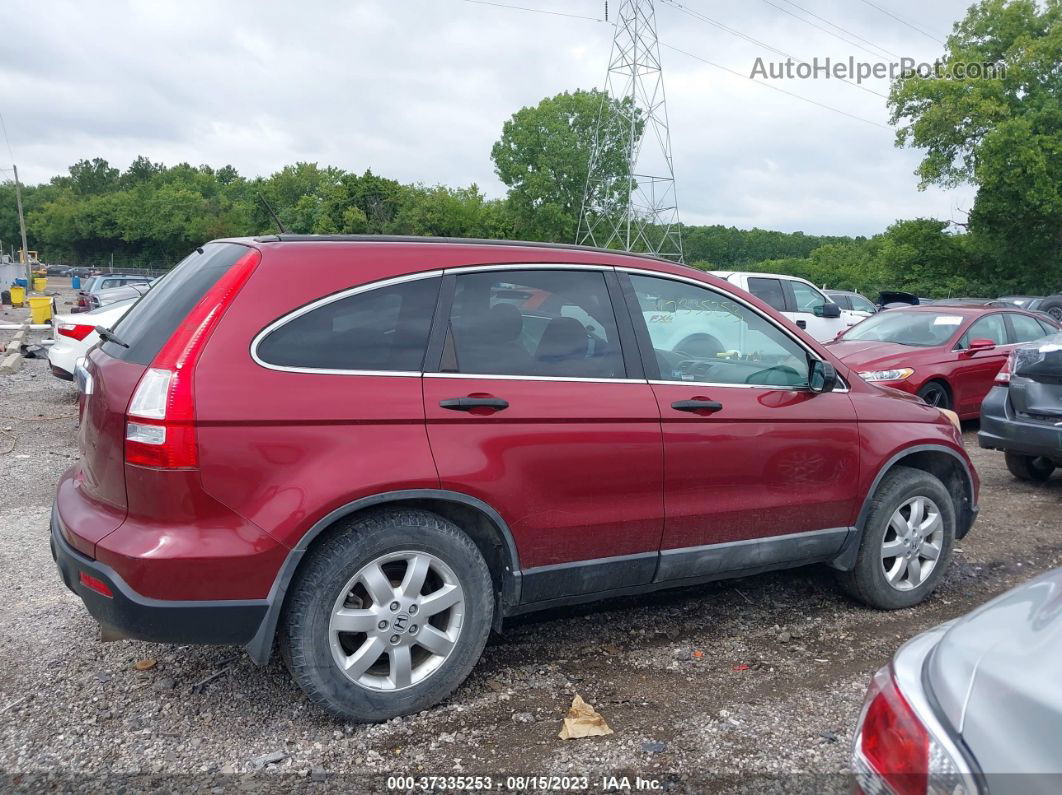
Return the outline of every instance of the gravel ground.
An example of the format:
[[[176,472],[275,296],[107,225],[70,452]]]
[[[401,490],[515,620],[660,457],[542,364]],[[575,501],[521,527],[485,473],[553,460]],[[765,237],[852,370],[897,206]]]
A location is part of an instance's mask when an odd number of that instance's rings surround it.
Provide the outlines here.
[[[914,609],[886,614],[859,607],[838,593],[828,570],[812,567],[539,614],[509,623],[504,636],[492,638],[473,674],[448,702],[423,713],[373,726],[345,726],[308,704],[279,661],[258,669],[236,648],[167,646],[129,641],[99,643],[97,627],[74,596],[61,585],[49,553],[47,527],[53,486],[60,472],[76,459],[76,400],[72,386],[51,376],[44,360],[26,359],[20,373],[0,377],[0,656],[0,771],[9,787],[79,789],[306,788],[385,791],[388,773],[417,776],[494,775],[494,789],[505,788],[507,775],[587,775],[591,791],[623,788],[605,776],[640,776],[673,791],[788,789],[844,792],[851,732],[870,676],[904,640],[1062,562],[1059,511],[1062,476],[1037,487],[1012,480],[999,454],[979,450],[972,427],[965,440],[983,480],[982,514],[933,599]],[[567,741],[556,738],[564,715],[576,692],[597,709],[616,733],[606,737]],[[19,314],[8,308],[0,322]],[[527,791],[547,788],[534,781]]]

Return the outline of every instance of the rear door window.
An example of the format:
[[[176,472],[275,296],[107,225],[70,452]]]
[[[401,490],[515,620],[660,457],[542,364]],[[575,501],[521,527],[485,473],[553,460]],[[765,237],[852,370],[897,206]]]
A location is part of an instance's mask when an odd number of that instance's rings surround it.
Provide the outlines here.
[[[493,270],[458,275],[441,370],[472,374],[609,379],[626,377],[614,312],[602,272],[574,270]]]
[[[254,356],[260,363],[273,368],[333,372],[387,372],[420,373],[441,281],[437,276],[393,283],[318,302],[279,322],[264,332],[254,349]]]
[[[786,311],[784,291],[780,280],[771,278],[751,277],[747,280],[749,290],[752,294],[778,311]]]
[[[112,342],[104,342],[101,350],[113,357],[147,366],[195,305],[228,269],[251,249],[245,246],[231,243],[212,243],[199,248],[162,277],[151,290],[145,293],[130,310],[115,324],[113,331],[130,347],[126,348]]]
[[[1019,314],[1015,313],[1009,315],[1014,334],[1013,342],[1019,343],[1032,341],[1043,337],[1045,333],[1039,322],[1034,318]]]

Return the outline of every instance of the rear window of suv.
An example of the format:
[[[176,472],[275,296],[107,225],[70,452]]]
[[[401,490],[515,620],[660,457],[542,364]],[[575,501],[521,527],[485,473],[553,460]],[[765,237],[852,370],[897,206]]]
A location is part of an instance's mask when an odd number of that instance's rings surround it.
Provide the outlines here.
[[[113,358],[148,366],[195,305],[229,268],[248,252],[248,247],[231,243],[212,243],[197,249],[157,281],[115,325],[112,331],[130,347],[126,348],[112,342],[104,342],[101,349]]]

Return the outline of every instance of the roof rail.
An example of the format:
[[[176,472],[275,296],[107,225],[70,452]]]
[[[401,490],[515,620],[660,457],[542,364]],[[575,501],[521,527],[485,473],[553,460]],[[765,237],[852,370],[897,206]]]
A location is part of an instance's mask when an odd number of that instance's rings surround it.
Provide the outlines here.
[[[273,234],[253,237],[254,241],[261,243],[284,242],[335,242],[451,244],[495,246],[513,246],[527,248],[557,249],[604,253],[669,263],[673,265],[686,265],[657,255],[573,244],[492,239],[390,235],[340,234],[318,235],[296,234]]]

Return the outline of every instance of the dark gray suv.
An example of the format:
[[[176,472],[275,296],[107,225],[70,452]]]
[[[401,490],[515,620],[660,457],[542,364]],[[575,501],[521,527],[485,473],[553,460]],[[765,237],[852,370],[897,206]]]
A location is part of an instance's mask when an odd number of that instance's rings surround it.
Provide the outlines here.
[[[978,440],[981,447],[1005,452],[1008,469],[1018,479],[1045,482],[1062,460],[1062,334],[1055,334],[1013,351],[995,380],[995,384],[982,403],[980,428]]]

